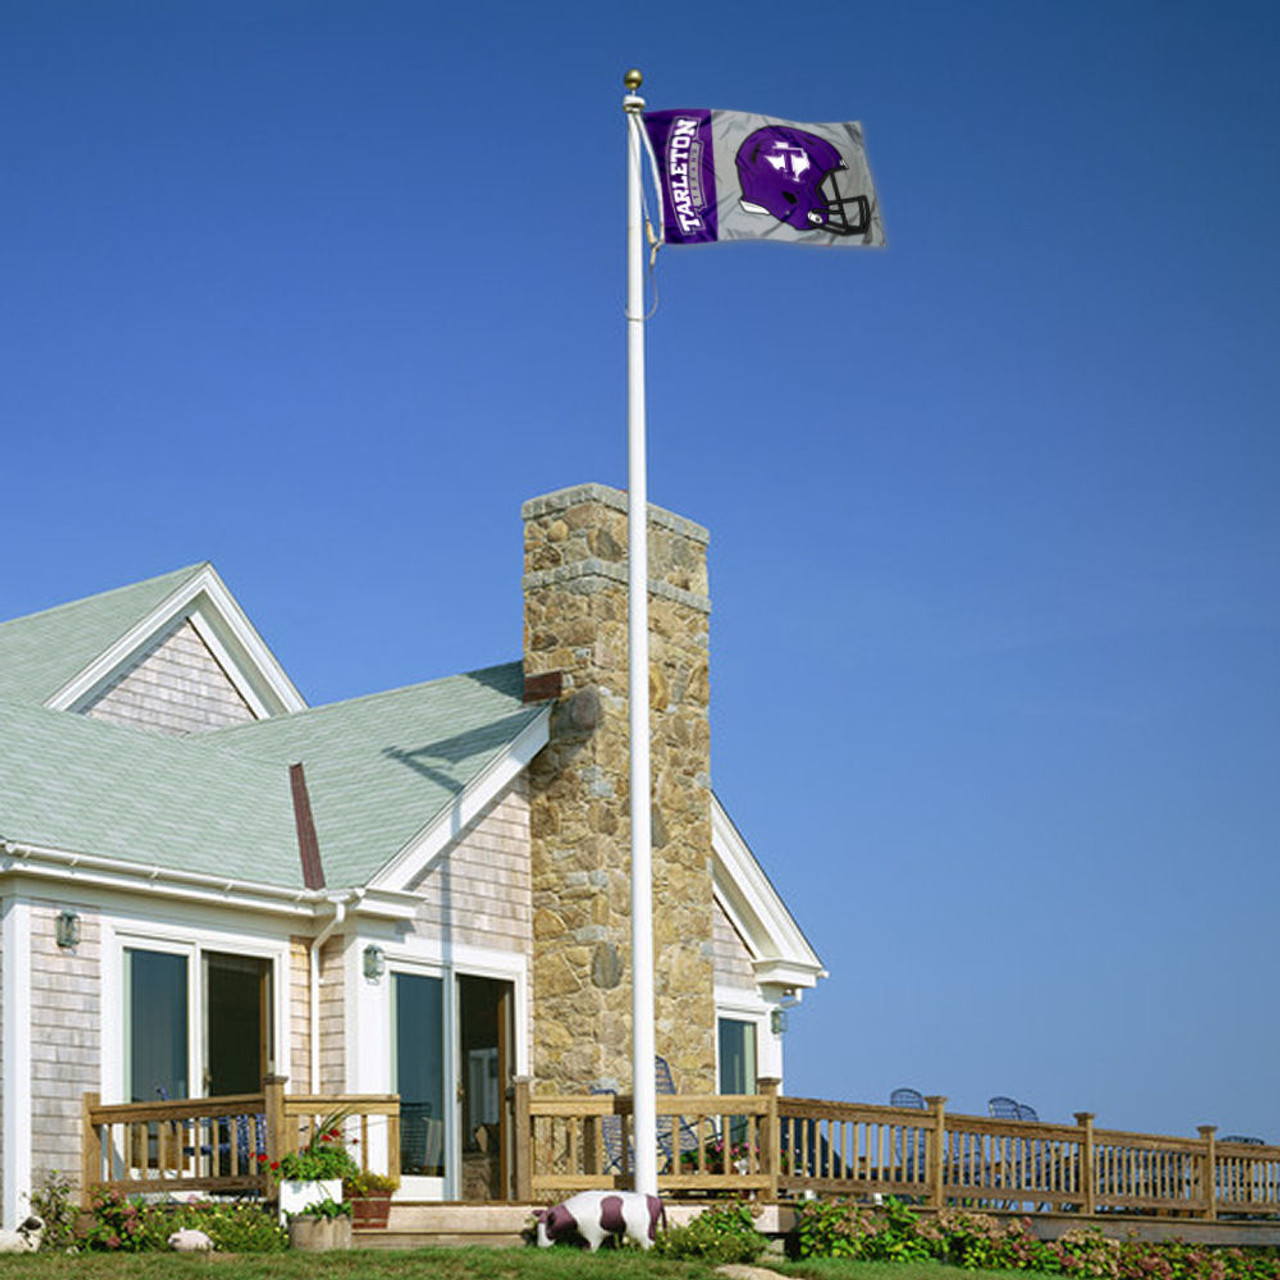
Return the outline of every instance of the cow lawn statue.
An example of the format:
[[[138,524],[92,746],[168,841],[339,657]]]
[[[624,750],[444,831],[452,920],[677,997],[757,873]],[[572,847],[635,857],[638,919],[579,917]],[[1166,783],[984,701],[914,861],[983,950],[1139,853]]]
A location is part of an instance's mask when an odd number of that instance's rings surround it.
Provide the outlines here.
[[[44,1231],[45,1225],[41,1218],[33,1214],[28,1217],[14,1230],[0,1230],[0,1253],[12,1253],[35,1252],[39,1250]]]
[[[648,1249],[654,1241],[658,1222],[666,1226],[665,1209],[660,1197],[631,1191],[584,1191],[551,1208],[535,1211],[538,1245],[545,1248],[560,1240],[579,1235],[594,1253],[607,1236],[634,1240],[642,1249]]]

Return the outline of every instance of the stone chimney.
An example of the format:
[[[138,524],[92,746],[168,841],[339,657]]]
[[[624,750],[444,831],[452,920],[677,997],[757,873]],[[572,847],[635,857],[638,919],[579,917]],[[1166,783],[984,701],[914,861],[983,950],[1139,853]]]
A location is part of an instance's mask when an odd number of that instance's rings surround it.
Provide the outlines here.
[[[590,483],[533,499],[525,504],[524,661],[527,697],[556,696],[550,742],[530,766],[534,936],[533,997],[534,1087],[543,1092],[585,1092],[590,1084],[631,1092],[630,896],[626,494]],[[668,1059],[681,1092],[714,1092],[715,1049],[708,697],[707,530],[683,518],[650,505],[648,520],[653,857],[656,1051]]]

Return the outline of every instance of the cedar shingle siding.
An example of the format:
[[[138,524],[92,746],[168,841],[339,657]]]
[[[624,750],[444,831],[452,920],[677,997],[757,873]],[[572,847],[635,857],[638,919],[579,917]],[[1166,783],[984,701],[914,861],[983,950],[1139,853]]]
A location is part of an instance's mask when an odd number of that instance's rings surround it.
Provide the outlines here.
[[[141,655],[85,712],[91,716],[131,727],[149,728],[172,734],[195,733],[252,721],[255,716],[189,620],[185,619],[158,643]]]

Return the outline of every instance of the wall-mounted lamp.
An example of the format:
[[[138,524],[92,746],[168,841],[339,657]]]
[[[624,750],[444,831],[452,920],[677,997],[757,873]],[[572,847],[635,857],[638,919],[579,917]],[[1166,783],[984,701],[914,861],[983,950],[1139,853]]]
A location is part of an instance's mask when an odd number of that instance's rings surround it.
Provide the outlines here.
[[[777,1008],[771,1011],[770,1020],[770,1025],[772,1033],[776,1036],[781,1036],[786,1032],[788,1023],[787,1013],[785,1009]]]
[[[370,944],[363,950],[363,971],[365,978],[377,982],[386,971],[386,961],[385,954],[382,948],[374,944]]]
[[[81,917],[72,909],[63,909],[56,918],[55,935],[58,947],[64,949],[71,949],[76,947],[81,939]]]

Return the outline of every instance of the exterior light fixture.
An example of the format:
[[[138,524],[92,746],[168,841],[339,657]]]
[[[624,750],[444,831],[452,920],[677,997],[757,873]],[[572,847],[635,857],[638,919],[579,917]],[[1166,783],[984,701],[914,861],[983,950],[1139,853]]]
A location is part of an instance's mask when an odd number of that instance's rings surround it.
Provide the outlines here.
[[[385,972],[386,966],[385,954],[382,948],[374,944],[370,944],[363,950],[363,971],[365,978],[377,982]]]
[[[56,942],[59,948],[66,949],[73,949],[78,945],[81,939],[81,917],[73,909],[63,909],[56,918],[55,933]]]
[[[781,1008],[776,1008],[771,1012],[770,1019],[771,1032],[776,1036],[782,1036],[787,1030],[788,1019],[786,1010]]]

